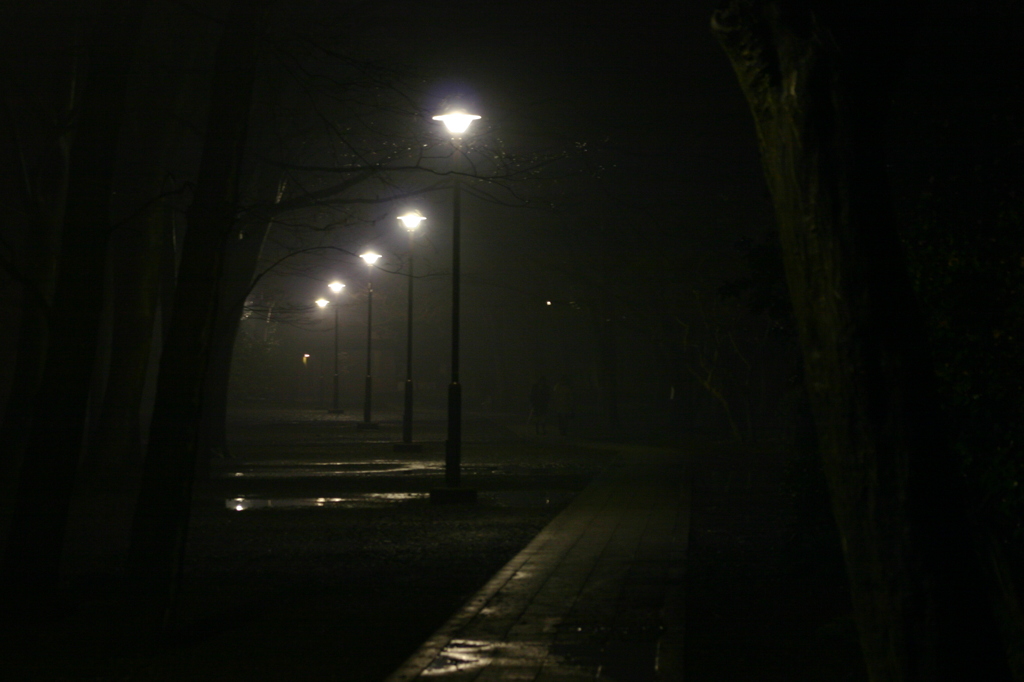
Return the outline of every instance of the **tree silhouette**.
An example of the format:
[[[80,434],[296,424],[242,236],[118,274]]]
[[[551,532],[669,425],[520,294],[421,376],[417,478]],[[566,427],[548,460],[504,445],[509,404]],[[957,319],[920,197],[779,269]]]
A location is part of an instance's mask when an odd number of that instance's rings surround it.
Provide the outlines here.
[[[766,178],[775,204],[788,285],[803,351],[805,372],[834,513],[840,531],[866,668],[872,680],[964,679],[983,671],[992,680],[1008,675],[987,603],[987,586],[966,512],[967,502],[941,423],[923,323],[915,304],[886,183],[884,129],[893,80],[904,55],[907,33],[916,8],[910,3],[835,7],[826,3],[733,1],[716,13],[712,24],[735,70],[754,117]]]

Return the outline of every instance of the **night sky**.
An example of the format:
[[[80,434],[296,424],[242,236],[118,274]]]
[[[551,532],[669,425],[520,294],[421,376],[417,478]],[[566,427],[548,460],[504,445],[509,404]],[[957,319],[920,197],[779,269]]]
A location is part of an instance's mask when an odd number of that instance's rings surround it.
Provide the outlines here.
[[[531,189],[529,206],[497,205],[469,195],[463,207],[465,345],[469,360],[485,366],[494,348],[478,331],[499,325],[563,351],[521,351],[520,374],[554,371],[577,348],[593,342],[577,337],[588,323],[538,336],[552,321],[529,321],[548,300],[567,306],[583,302],[594,318],[596,306],[625,323],[624,355],[642,359],[658,318],[699,326],[701,311],[678,314],[682,294],[695,290],[710,303],[719,286],[748,272],[743,250],[767,237],[774,217],[760,167],[752,121],[730,65],[708,27],[715,2],[418,2],[306,2],[273,11],[277,36],[302,35],[356,59],[374,61],[402,75],[403,95],[423,116],[411,126],[430,127],[429,114],[454,98],[482,114],[480,143],[548,151],[560,146],[577,152],[586,170]],[[1011,43],[1012,25],[1001,24],[986,47],[985,12],[951,2],[922,17],[894,103],[890,167],[900,209],[912,211],[935,164],[950,166],[971,155],[983,136],[975,119],[996,115],[1021,87],[997,52]],[[428,216],[418,246],[421,303],[435,306],[420,338],[433,347],[427,367],[443,373],[446,340],[445,300],[450,259],[451,204],[447,190],[438,190],[413,199],[389,201],[364,210],[342,230],[322,231],[340,218],[329,211],[300,219],[316,229],[274,230],[264,252],[263,267],[294,249],[326,245],[356,253],[371,247],[383,253],[382,270],[402,270],[406,240],[394,217],[414,207]],[[337,277],[349,283],[352,341],[360,336],[357,293],[364,284],[365,267],[352,256],[322,254],[292,261],[266,276],[251,298],[254,307],[303,308],[321,295],[326,282]],[[11,73],[45,94],[75,34],[75,14],[58,1],[19,8],[23,20],[6,43],[17,67]],[[193,38],[208,46],[194,58],[196,85],[206,77],[216,34],[203,7],[186,3],[174,6],[197,27],[177,36],[167,27],[165,56],[170,62]],[[171,174],[180,183],[197,161],[205,97],[200,86],[196,99],[182,110],[193,135],[180,145]],[[264,116],[267,101],[299,118],[312,115],[293,89],[276,90],[272,80],[264,84],[253,117]],[[381,320],[400,321],[405,278],[377,274]],[[297,315],[288,325],[322,339],[327,332],[321,318]],[[123,153],[123,182],[132,180],[131,159],[144,161],[154,152],[143,145]],[[734,327],[743,308],[736,301],[722,316],[741,338],[762,332]],[[401,194],[418,182],[405,177],[386,191]],[[445,146],[444,134],[436,133],[431,144]],[[2,347],[13,350],[15,338],[6,336]],[[641,374],[665,373],[652,365]],[[131,212],[117,204],[116,217]],[[998,134],[985,144],[1001,145]]]
[[[354,52],[416,74],[410,96],[426,111],[454,98],[476,108],[489,135],[517,147],[586,149],[587,172],[560,179],[556,187],[535,189],[529,206],[494,205],[468,196],[463,205],[463,332],[467,391],[475,400],[474,367],[494,362],[495,340],[489,336],[497,324],[540,345],[515,361],[523,383],[539,373],[555,373],[568,362],[572,373],[593,373],[569,358],[590,353],[593,340],[582,317],[574,329],[531,318],[549,299],[563,306],[604,297],[612,307],[627,307],[668,267],[708,293],[745,268],[737,242],[761,239],[771,225],[771,209],[760,170],[752,124],[729,64],[708,28],[712,2],[678,4],[552,3],[387,2],[362,4],[354,11],[331,2],[312,8],[318,39],[351,46]],[[420,302],[442,306],[448,285],[450,198],[444,190],[369,212],[367,223],[327,236],[300,237],[357,251],[371,246],[385,254],[382,269],[399,270],[404,257],[405,240],[393,217],[413,207],[428,216],[419,243]],[[284,268],[287,281],[268,277],[268,283],[313,299],[327,278],[338,277],[350,283],[352,327],[347,327],[354,368],[362,331],[356,310],[364,279],[362,265],[343,259],[325,266],[318,280]],[[422,343],[439,348],[420,364],[426,372],[445,366],[447,322],[441,313],[423,324]],[[382,323],[388,318],[386,299],[397,306],[404,297],[404,279],[375,275]],[[649,354],[629,346],[626,354],[645,359]],[[669,381],[652,390],[668,395]],[[594,287],[599,278],[604,289],[599,295]],[[317,328],[317,321],[296,323]]]

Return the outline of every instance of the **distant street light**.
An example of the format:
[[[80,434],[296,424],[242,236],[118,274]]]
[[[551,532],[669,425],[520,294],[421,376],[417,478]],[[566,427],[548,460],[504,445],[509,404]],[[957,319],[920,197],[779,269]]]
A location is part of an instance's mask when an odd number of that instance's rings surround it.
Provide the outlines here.
[[[373,293],[372,279],[368,279],[367,284],[368,299],[367,350],[364,404],[364,420],[359,426],[363,428],[376,428],[371,420],[372,398],[372,302]],[[372,252],[368,252],[359,256],[368,264],[371,269],[381,256]]]
[[[396,446],[396,450],[411,451],[420,449],[412,444],[413,398],[412,360],[413,354],[413,295],[414,273],[414,232],[425,218],[418,210],[397,217],[409,234],[409,252],[407,314],[407,332],[406,377],[404,399],[402,449]]]
[[[452,326],[451,377],[448,394],[448,427],[445,468],[446,485],[450,488],[457,488],[460,484],[461,448],[461,388],[459,376],[460,294],[460,241],[461,201],[459,176],[456,172],[453,176],[453,186],[452,309]],[[462,111],[455,111],[432,117],[443,122],[452,136],[455,147],[455,163],[457,169],[461,154],[461,135],[467,131],[471,123],[482,117]]]
[[[335,294],[334,309],[334,364],[333,387],[333,396],[332,407],[329,412],[335,414],[339,414],[343,412],[339,406],[339,371],[338,360],[339,352],[338,343],[339,321],[339,305],[337,300],[337,296],[345,286],[342,282],[334,281],[327,286]],[[316,300],[316,304],[321,308],[324,308],[331,302],[324,298]]]

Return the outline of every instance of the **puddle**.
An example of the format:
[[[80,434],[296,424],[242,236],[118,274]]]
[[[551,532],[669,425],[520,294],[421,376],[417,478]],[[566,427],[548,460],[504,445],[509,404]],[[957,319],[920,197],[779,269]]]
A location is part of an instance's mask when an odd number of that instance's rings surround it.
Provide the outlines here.
[[[349,462],[331,462],[297,465],[255,465],[217,473],[216,478],[290,478],[364,475],[418,471],[418,472],[441,469],[442,463],[421,461],[414,462],[391,460],[379,461]]]
[[[225,500],[225,508],[240,511],[259,509],[279,509],[321,507],[346,508],[373,508],[386,506],[391,504],[427,498],[428,493],[364,493],[360,494],[350,494],[343,497],[278,498],[250,498],[238,497]]]
[[[536,669],[543,665],[546,671],[554,664],[552,679],[578,680],[596,679],[595,675],[601,666],[582,666],[557,658],[552,658],[549,642],[524,640],[510,641],[490,641],[453,639],[442,649],[422,672],[422,678],[465,679],[482,679],[487,673],[480,674],[480,669],[489,667],[489,672],[504,674],[491,676],[487,679],[534,679]],[[623,675],[612,679],[633,680],[628,672]]]
[[[429,492],[393,492],[391,493],[350,493],[343,496],[292,498],[262,497],[233,497],[225,500],[225,508],[240,511],[255,509],[279,509],[321,507],[344,508],[379,508],[398,503],[429,499]],[[528,507],[533,508],[565,505],[574,497],[575,492],[562,490],[548,491],[526,490],[516,491],[480,491],[479,496],[480,501],[487,506],[500,507]]]
[[[437,656],[423,671],[423,676],[438,676],[465,671],[485,666],[493,660],[494,644],[490,642],[463,640],[452,640],[441,651]]]

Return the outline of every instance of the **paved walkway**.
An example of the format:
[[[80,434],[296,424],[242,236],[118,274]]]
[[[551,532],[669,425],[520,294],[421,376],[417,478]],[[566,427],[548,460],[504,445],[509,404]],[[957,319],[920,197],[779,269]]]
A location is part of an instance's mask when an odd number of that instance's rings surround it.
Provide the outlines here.
[[[682,643],[682,582],[689,525],[689,499],[684,455],[673,450],[626,446],[620,463],[602,474],[420,648],[386,682],[406,682],[410,680],[574,682],[578,680],[615,680],[621,682],[682,679],[679,655]]]

